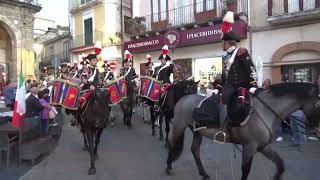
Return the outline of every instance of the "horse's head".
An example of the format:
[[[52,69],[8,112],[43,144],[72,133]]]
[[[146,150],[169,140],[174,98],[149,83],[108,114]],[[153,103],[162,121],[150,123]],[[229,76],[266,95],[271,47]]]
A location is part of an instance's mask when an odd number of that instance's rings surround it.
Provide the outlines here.
[[[184,81],[180,81],[173,85],[174,88],[176,92],[174,93],[176,94],[187,95],[192,94],[196,94],[198,86],[199,81],[196,82],[192,80],[182,80]]]
[[[107,88],[97,88],[94,93],[93,97],[95,101],[96,104],[100,107],[107,108],[109,105],[109,95],[107,90],[105,89]]]

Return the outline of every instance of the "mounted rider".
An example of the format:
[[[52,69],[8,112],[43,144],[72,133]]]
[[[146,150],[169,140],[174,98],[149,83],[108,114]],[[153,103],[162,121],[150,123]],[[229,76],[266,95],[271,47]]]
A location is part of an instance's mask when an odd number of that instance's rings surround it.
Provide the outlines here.
[[[217,80],[214,83],[218,91],[216,91],[218,95],[220,90],[222,97],[223,105],[219,112],[219,117],[221,125],[222,123],[221,129],[216,135],[215,140],[222,142],[226,137],[225,131],[228,125],[230,120],[233,120],[232,115],[236,115],[237,109],[235,105],[246,98],[245,92],[250,91],[253,95],[257,87],[256,76],[256,71],[254,65],[248,52],[245,48],[237,48],[237,42],[240,42],[240,38],[233,32],[231,27],[234,22],[234,13],[229,10],[223,19],[222,35],[223,45],[223,49],[225,53],[222,58],[223,64],[223,68],[222,72],[221,81]],[[196,129],[200,129],[204,127],[196,127]],[[217,96],[215,93],[213,96]]]
[[[104,68],[104,72],[101,75],[101,81],[103,84],[107,84],[111,81],[115,79],[113,72],[111,71],[110,64],[109,65],[108,61],[104,61],[104,65],[103,63],[102,68]]]
[[[127,82],[128,89],[129,87],[130,89],[132,85],[132,89],[133,87],[134,80],[138,77],[136,73],[134,68],[132,66],[132,59],[131,54],[127,49],[125,52],[125,59],[123,61],[123,66],[120,70],[120,76],[124,76],[124,77]]]
[[[90,98],[92,94],[95,90],[99,84],[99,71],[97,67],[97,55],[95,54],[89,54],[89,55],[85,57],[85,61],[83,61],[83,65],[86,65],[87,59],[89,62],[88,66],[87,64],[87,69],[83,69],[82,73],[81,74],[81,78],[83,81],[83,82],[80,86],[82,87],[82,91],[87,90],[83,96],[81,96],[79,100],[80,106],[84,104]]]
[[[153,77],[154,78],[161,82],[163,86],[162,91],[166,91],[167,89],[171,84],[170,77],[173,72],[174,74],[174,64],[170,61],[172,57],[168,56],[168,45],[164,45],[162,49],[162,53],[159,57],[160,62],[161,60],[161,65],[155,68],[154,72]]]
[[[147,59],[147,63],[145,65],[146,67],[144,75],[147,76],[152,77],[153,75],[153,68],[152,70],[153,64],[151,55],[147,54],[146,59]]]

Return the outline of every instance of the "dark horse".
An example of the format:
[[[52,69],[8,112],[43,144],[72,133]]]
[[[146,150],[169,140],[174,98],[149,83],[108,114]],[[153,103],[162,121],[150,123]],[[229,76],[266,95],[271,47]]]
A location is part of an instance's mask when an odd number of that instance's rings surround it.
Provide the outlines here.
[[[96,89],[92,96],[89,99],[87,103],[84,108],[77,111],[77,119],[80,125],[81,130],[84,136],[84,142],[85,148],[88,148],[90,156],[90,160],[91,164],[88,174],[91,175],[96,173],[95,162],[98,158],[98,154],[97,152],[100,139],[103,130],[106,126],[107,121],[106,120],[109,115],[110,111],[108,98],[109,98],[108,92],[103,88],[99,89]]]
[[[285,169],[283,161],[279,154],[272,149],[270,145],[272,141],[272,137],[275,131],[275,125],[295,111],[301,108],[305,111],[314,109],[314,105],[318,99],[319,88],[313,84],[307,83],[284,83],[270,86],[270,88],[262,91],[256,95],[251,97],[251,105],[252,107],[248,116],[240,127],[230,128],[228,136],[228,142],[242,145],[243,149],[242,154],[242,175],[241,180],[247,180],[251,167],[252,162],[254,155],[258,152],[262,153],[265,157],[272,161],[276,165],[277,170],[273,180],[280,180]],[[184,96],[177,104],[174,111],[175,115],[173,123],[173,131],[169,143],[167,165],[167,174],[171,174],[172,168],[172,162],[176,161],[182,153],[184,141],[185,130],[189,127],[193,133],[193,141],[191,149],[199,171],[199,173],[205,180],[210,178],[204,169],[200,157],[200,148],[203,137],[213,138],[217,129],[206,129],[195,132],[192,129],[193,120],[192,115],[194,108],[198,106],[203,97],[195,95]]]
[[[132,81],[127,81],[127,87],[126,85],[127,91],[127,98],[123,100],[120,104],[123,112],[123,123],[129,127],[127,128],[132,128],[132,124],[131,120],[132,118],[133,110],[135,103],[134,97],[135,91],[135,83]]]
[[[197,82],[192,81],[194,80],[182,80],[184,81],[179,81],[170,86],[168,90],[164,93],[161,95],[160,100],[158,104],[160,109],[159,113],[160,115],[159,119],[160,129],[160,140],[163,140],[163,134],[162,127],[163,117],[165,118],[166,128],[165,127],[166,133],[166,145],[168,141],[168,137],[170,129],[170,122],[174,115],[174,108],[176,104],[183,96],[192,94],[196,94],[199,81]],[[155,135],[155,119],[157,118],[152,118],[152,134]]]

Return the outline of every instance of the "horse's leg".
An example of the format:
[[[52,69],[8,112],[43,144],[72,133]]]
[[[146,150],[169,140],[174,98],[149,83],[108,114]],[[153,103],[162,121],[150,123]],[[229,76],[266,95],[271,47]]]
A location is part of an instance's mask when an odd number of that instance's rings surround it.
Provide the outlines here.
[[[275,175],[273,179],[274,180],[280,180],[285,170],[285,168],[284,163],[282,159],[277,152],[276,152],[272,149],[270,145],[269,145],[260,151],[266,158],[267,158],[272,161],[276,164],[277,170]]]
[[[155,128],[155,119],[156,119],[153,105],[151,105],[150,108],[151,117],[152,131],[152,136],[155,136],[156,135]]]
[[[255,145],[245,145],[243,146],[242,157],[242,173],[241,180],[247,180],[248,176],[250,172],[253,159],[253,158],[257,151],[257,149]]]
[[[203,137],[200,133],[196,132],[194,132],[193,135],[193,140],[191,148],[192,153],[198,169],[199,173],[203,178],[204,179],[210,179],[210,176],[205,172],[200,156],[200,148],[202,141]]]
[[[90,169],[88,170],[88,174],[91,175],[95,174],[96,172],[95,163],[94,152],[94,148],[93,137],[94,133],[92,129],[86,131],[87,138],[89,145],[90,162]]]
[[[161,142],[163,140],[163,136],[162,125],[164,115],[161,113],[159,119],[159,123],[160,137]]]
[[[123,102],[121,103],[121,107],[123,114],[123,122],[125,126],[126,124],[126,111],[124,103]]]
[[[98,153],[97,153],[99,142],[100,144],[100,138],[102,134],[103,130],[103,128],[98,128],[96,129],[95,138],[95,145],[94,150],[95,160],[98,160]]]
[[[133,112],[133,107],[129,107],[128,111],[129,109],[129,112],[127,118],[127,125],[130,130],[132,128],[132,124],[131,120]]]
[[[89,150],[88,145],[87,138],[85,134],[85,131],[83,130],[81,130],[83,137],[83,142],[84,144],[83,151],[88,151]]]
[[[168,143],[168,139],[170,128],[170,118],[166,117],[165,116],[166,129],[165,127],[166,133],[166,142],[165,146],[167,147]]]

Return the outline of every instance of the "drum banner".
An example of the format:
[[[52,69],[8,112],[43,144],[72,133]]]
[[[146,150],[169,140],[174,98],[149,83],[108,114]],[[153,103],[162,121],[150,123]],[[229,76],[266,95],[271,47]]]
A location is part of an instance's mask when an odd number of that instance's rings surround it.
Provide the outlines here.
[[[120,78],[114,81],[113,81],[109,84],[107,86],[108,91],[110,95],[110,105],[115,105],[119,103],[124,99],[127,98],[126,85],[126,81],[122,78],[124,77],[120,77]]]
[[[161,89],[161,83],[158,81],[150,77],[144,76],[142,76],[141,79],[141,85],[139,93],[140,96],[147,98],[153,101],[158,101],[159,94]]]
[[[78,108],[78,100],[80,96],[80,88],[78,84],[67,80],[58,80],[53,82],[53,87],[50,98],[50,104],[55,105],[59,105],[72,110],[77,110]]]

